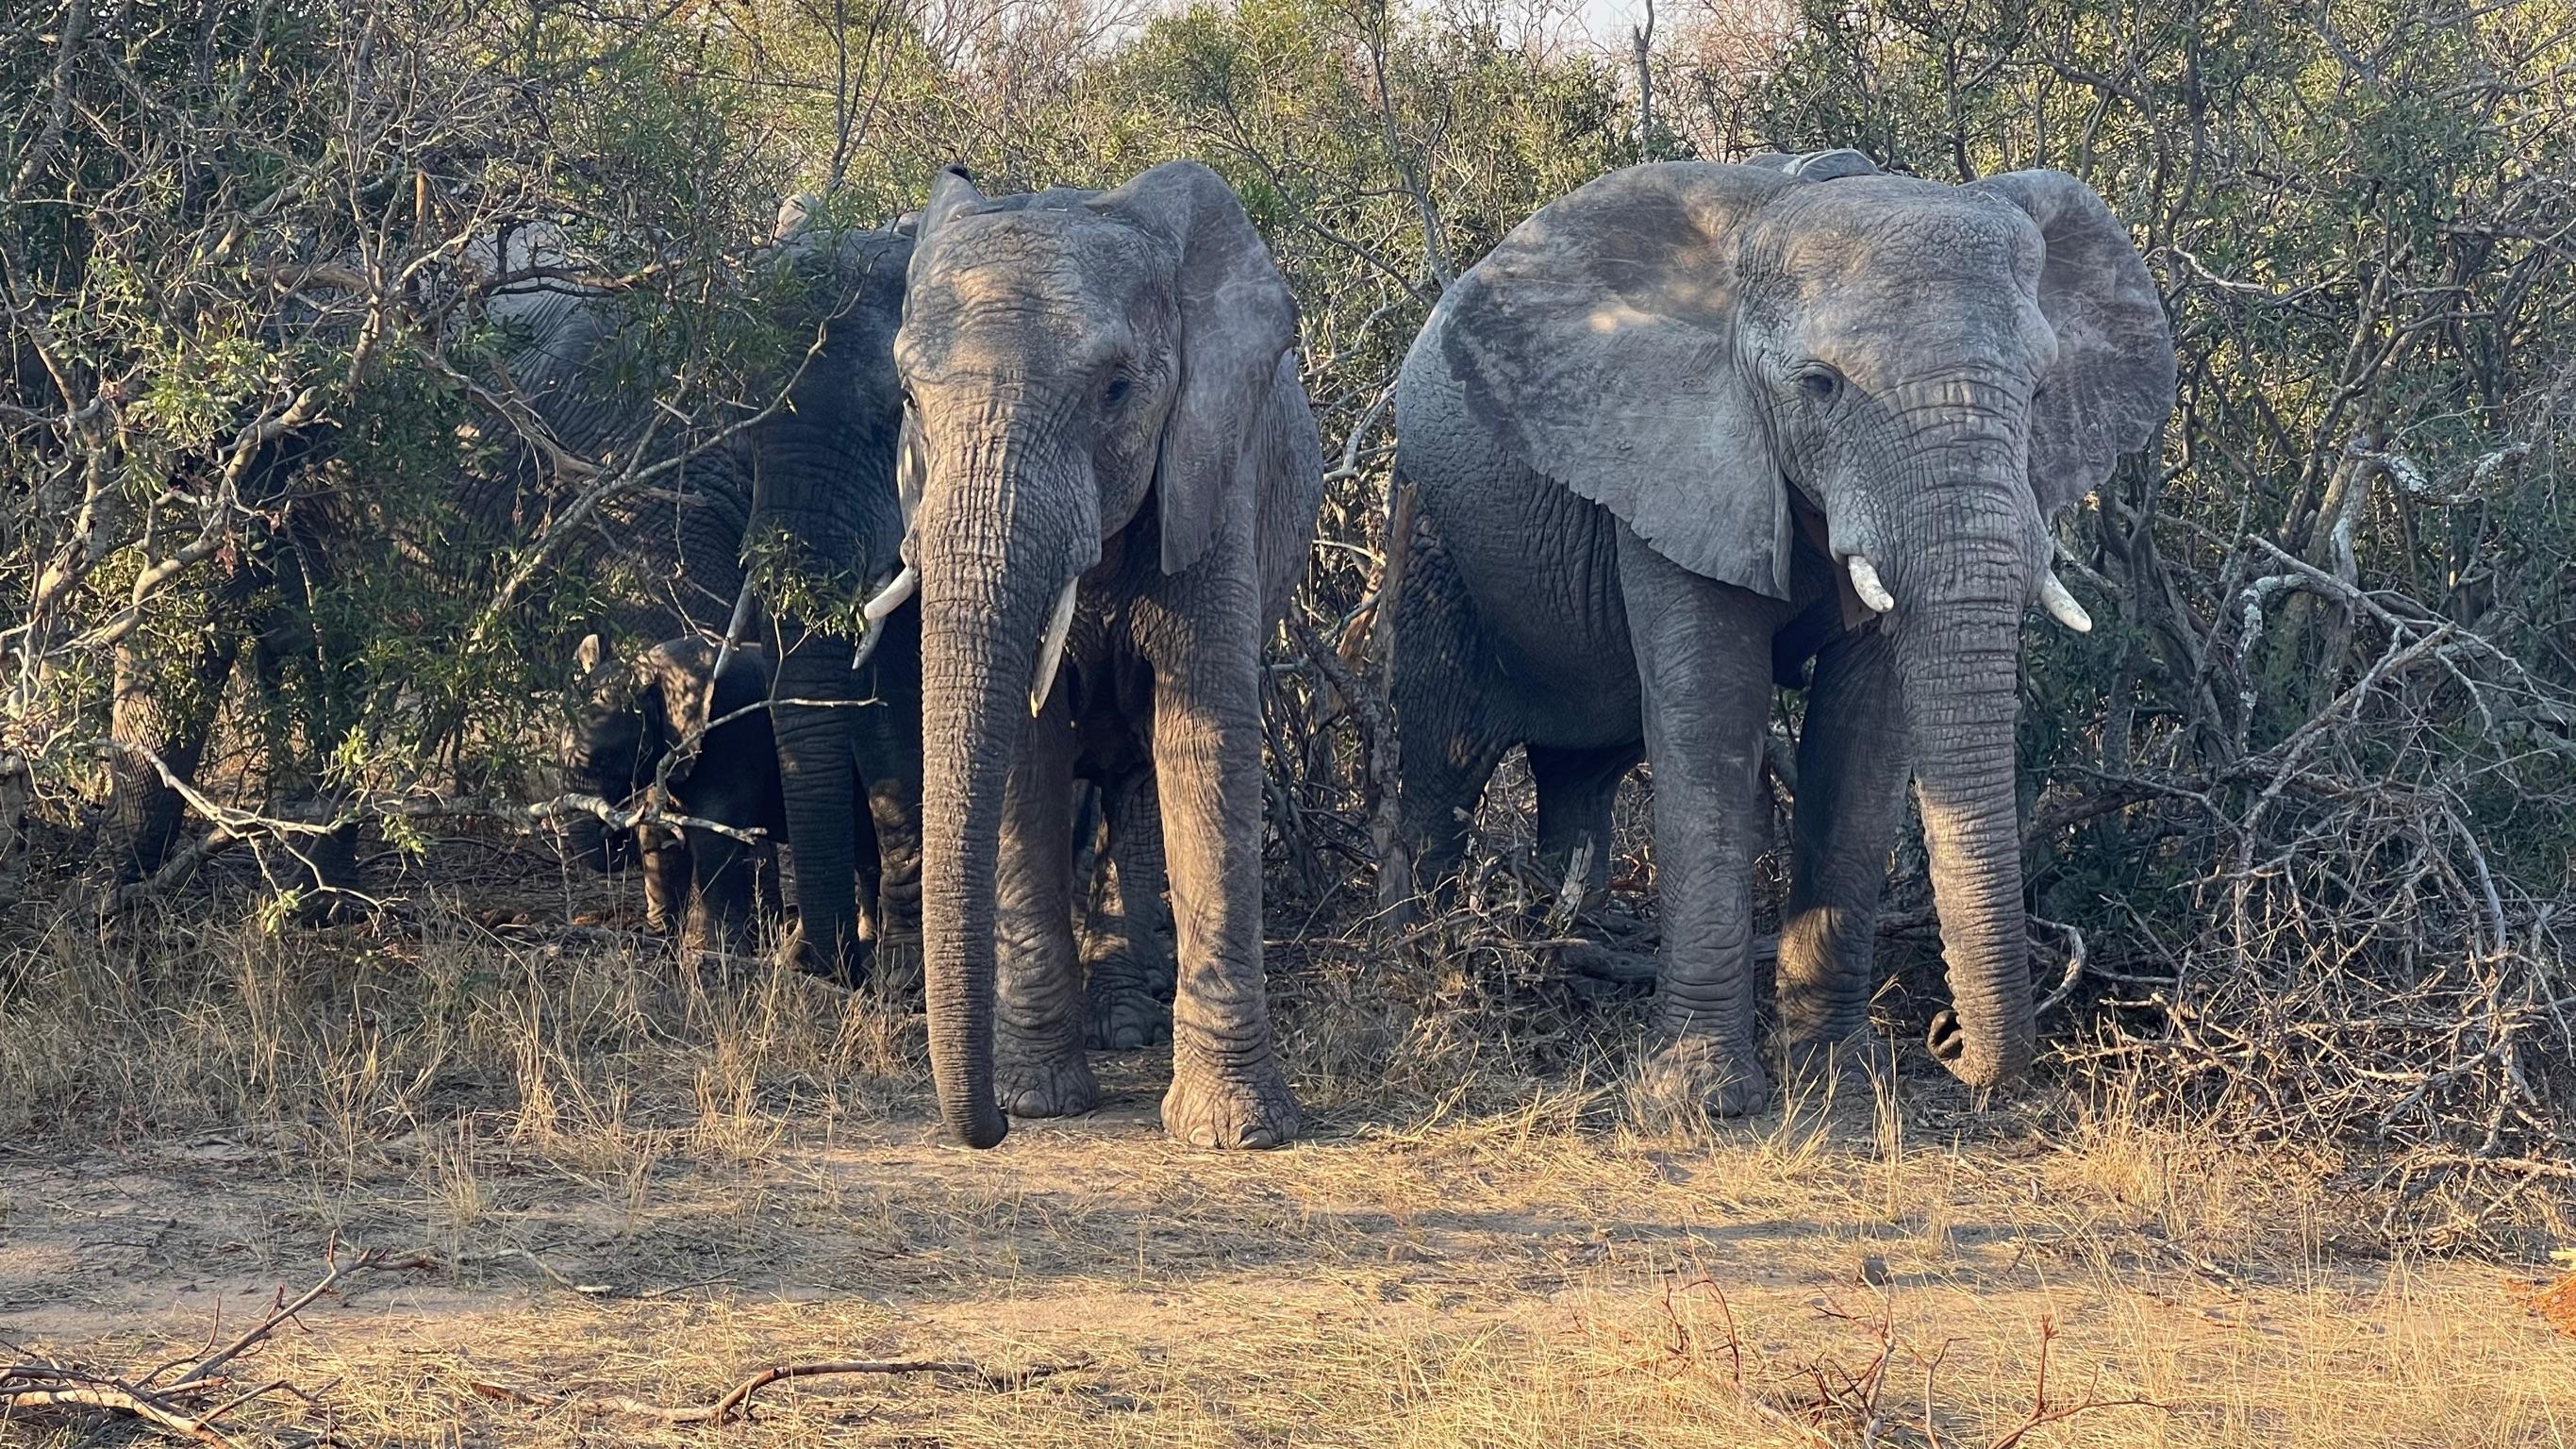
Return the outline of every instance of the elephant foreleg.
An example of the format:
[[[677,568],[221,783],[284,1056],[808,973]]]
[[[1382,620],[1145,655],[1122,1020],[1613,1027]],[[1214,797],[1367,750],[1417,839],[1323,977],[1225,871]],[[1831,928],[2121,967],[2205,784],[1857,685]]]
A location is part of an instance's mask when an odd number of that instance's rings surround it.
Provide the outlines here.
[[[1777,988],[1787,1062],[1793,1072],[1804,1071],[1824,1056],[1843,1054],[1856,1063],[1868,1061],[1868,1004],[1873,984],[1874,924],[1903,802],[1909,741],[1884,630],[1871,629],[1838,637],[1819,653],[1798,750],[1798,791],[1793,814],[1790,890],[1781,928]]]
[[[1108,842],[1085,931],[1085,978],[1092,1046],[1107,1050],[1133,1050],[1168,1037],[1169,1001],[1176,977],[1163,901],[1165,874],[1158,797],[1149,771],[1104,787],[1102,805],[1108,820]]]
[[[862,803],[863,863],[873,854],[873,878],[869,883],[878,952],[891,957],[883,965],[888,981],[912,987],[920,970],[923,754],[916,617],[902,610],[884,626],[897,632],[877,650],[864,685],[873,702],[859,710],[856,729]]]
[[[654,934],[669,936],[684,930],[689,910],[690,867],[686,845],[679,833],[661,826],[637,827],[638,854],[642,870],[647,928]]]
[[[1221,560],[1210,558],[1201,570],[1206,595],[1187,604],[1189,622],[1166,630],[1155,666],[1152,750],[1176,927],[1178,967],[1173,1013],[1173,1082],[1161,1109],[1166,1132],[1202,1147],[1263,1147],[1284,1144],[1299,1130],[1299,1112],[1276,1056],[1267,1006],[1262,939],[1263,793],[1260,726],[1258,609],[1247,584],[1227,575]]]
[[[1030,728],[1005,790],[995,902],[997,988],[994,1045],[996,1096],[1004,1111],[1018,1117],[1052,1117],[1087,1112],[1098,1104],[1098,1089],[1085,1056],[1084,1002],[1070,914],[1072,853],[1070,795],[1073,737],[1065,706],[1065,691],[1059,689]]]
[[[759,860],[756,846],[710,831],[691,829],[684,833],[693,891],[684,943],[689,949],[747,953],[757,941],[757,925],[754,913],[758,887]]]
[[[1759,1055],[1751,966],[1753,861],[1769,836],[1769,813],[1761,791],[1762,746],[1773,690],[1769,639],[1777,609],[1760,597],[1690,574],[1645,547],[1621,529],[1620,568],[1643,691],[1645,732],[1656,792],[1654,812],[1662,935],[1655,1017],[1662,1038],[1651,1074],[1729,1116],[1756,1110],[1768,1096],[1768,1080]]]

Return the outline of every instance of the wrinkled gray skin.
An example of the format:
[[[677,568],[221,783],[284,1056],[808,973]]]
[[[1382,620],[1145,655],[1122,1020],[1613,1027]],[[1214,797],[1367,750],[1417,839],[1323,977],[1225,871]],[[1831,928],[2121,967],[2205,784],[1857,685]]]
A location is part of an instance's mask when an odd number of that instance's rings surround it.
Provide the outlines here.
[[[2087,187],[2056,171],[2014,172],[1962,187],[1879,174],[1846,152],[1756,165],[1653,164],[1606,175],[1533,216],[1445,295],[1406,359],[1396,396],[1400,476],[1417,487],[1421,522],[1398,615],[1396,685],[1406,846],[1384,885],[1392,897],[1455,872],[1467,809],[1506,748],[1525,744],[1538,789],[1541,845],[1558,857],[1593,841],[1592,889],[1604,883],[1611,797],[1631,764],[1651,761],[1662,941],[1657,1000],[1662,1062],[1720,1111],[1750,1111],[1768,1092],[1750,995],[1751,865],[1768,832],[1759,771],[1775,682],[1794,683],[1812,661],[1777,982],[1791,1068],[1866,1041],[1873,925],[1909,769],[1918,785],[1954,1009],[1936,1020],[1931,1049],[1964,1082],[1989,1087],[2025,1070],[2034,1048],[2013,768],[2020,625],[2049,577],[2049,524],[2154,435],[2174,401],[2174,355],[2156,290],[2126,232]],[[1847,563],[1869,559],[1894,607],[1868,607]]]
[[[1096,1104],[1071,919],[1071,784],[1077,773],[1107,783],[1151,772],[1179,938],[1171,1086],[1161,1112],[1168,1133],[1202,1146],[1272,1146],[1295,1135],[1299,1116],[1273,1051],[1262,969],[1260,650],[1308,548],[1321,492],[1320,443],[1298,380],[1293,300],[1236,196],[1205,166],[1175,162],[1109,192],[1056,191],[989,201],[958,171],[941,174],[923,216],[896,359],[912,403],[921,463],[906,556],[920,568],[925,714],[923,917],[929,1040],[943,1118],[971,1146],[997,1144],[1005,1118],[1082,1112]],[[1040,670],[1057,598],[1079,580],[1060,669]]]
[[[664,641],[632,663],[601,658],[595,635],[581,657],[585,703],[565,750],[565,783],[571,788],[620,802],[665,780],[671,812],[759,834],[749,842],[700,826],[645,826],[632,833],[593,832],[596,868],[607,869],[636,856],[643,869],[649,926],[659,933],[677,933],[690,948],[745,953],[757,946],[760,917],[775,919],[780,904],[776,845],[785,828],[778,753],[768,708],[772,677],[764,651],[755,645],[735,650],[720,677],[714,675],[720,644],[699,635]]]

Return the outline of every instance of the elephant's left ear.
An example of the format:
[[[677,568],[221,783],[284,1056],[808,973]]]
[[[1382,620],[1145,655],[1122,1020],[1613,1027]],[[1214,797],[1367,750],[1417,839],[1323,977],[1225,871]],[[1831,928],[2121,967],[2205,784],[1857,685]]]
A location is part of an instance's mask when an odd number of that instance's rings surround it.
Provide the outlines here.
[[[2108,477],[2119,455],[2150,445],[2175,403],[2176,365],[2170,329],[2157,288],[2129,233],[2092,189],[2066,172],[2029,170],[1991,176],[1970,185],[2005,196],[2036,221],[2047,248],[2038,301],[2059,342],[2059,360],[2034,398],[2029,473],[2043,516],[2052,518],[2071,507]]]
[[[1179,573],[1204,555],[1223,519],[1224,499],[1243,469],[1258,423],[1273,404],[1280,360],[1296,339],[1296,307],[1289,289],[1234,190],[1212,170],[1199,162],[1181,161],[1154,167],[1097,201],[1100,210],[1128,217],[1175,247],[1178,253],[1179,378],[1160,442],[1154,478],[1164,572]]]
[[[682,756],[670,774],[673,781],[685,780],[699,750],[707,726],[715,647],[693,636],[655,646],[642,656],[636,669],[640,700],[649,726],[658,731],[661,741]]]

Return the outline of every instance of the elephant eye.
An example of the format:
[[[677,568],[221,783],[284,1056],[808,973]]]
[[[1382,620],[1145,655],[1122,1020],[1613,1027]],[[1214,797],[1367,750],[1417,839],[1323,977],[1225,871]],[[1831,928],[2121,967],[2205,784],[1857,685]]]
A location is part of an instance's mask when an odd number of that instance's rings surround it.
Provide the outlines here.
[[[1121,369],[1112,374],[1104,386],[1102,396],[1105,405],[1114,408],[1125,401],[1132,389],[1133,377]]]
[[[1811,401],[1819,404],[1830,403],[1839,394],[1842,384],[1841,376],[1831,367],[1821,363],[1810,363],[1797,370],[1793,375],[1796,386]]]

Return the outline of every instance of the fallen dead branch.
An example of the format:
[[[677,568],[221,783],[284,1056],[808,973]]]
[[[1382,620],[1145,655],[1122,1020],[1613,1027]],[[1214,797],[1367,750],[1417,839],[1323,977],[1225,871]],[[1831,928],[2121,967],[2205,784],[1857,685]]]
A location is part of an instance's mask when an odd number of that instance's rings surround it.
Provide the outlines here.
[[[234,1442],[220,1425],[227,1417],[260,1399],[281,1393],[310,1401],[312,1397],[283,1378],[272,1378],[241,1388],[224,1370],[255,1350],[340,1283],[349,1272],[395,1266],[375,1251],[362,1251],[344,1260],[335,1248],[325,1251],[325,1274],[291,1301],[281,1286],[266,1315],[225,1344],[198,1357],[165,1363],[141,1375],[125,1376],[72,1365],[37,1362],[0,1364],[0,1424],[24,1416],[66,1412],[100,1414],[136,1423],[170,1437],[198,1443],[227,1444]]]
[[[1089,1367],[1094,1360],[1085,1356],[1063,1362],[1040,1364],[1017,1370],[995,1370],[965,1359],[823,1360],[773,1365],[745,1379],[709,1405],[671,1406],[619,1396],[586,1396],[537,1390],[489,1380],[469,1379],[466,1386],[480,1396],[499,1401],[585,1413],[628,1415],[676,1425],[733,1423],[749,1417],[751,1396],[767,1386],[791,1380],[832,1376],[933,1374],[969,1378],[996,1392],[1017,1390],[1049,1377]]]
[[[1825,1301],[1813,1305],[1824,1318],[1853,1327],[1863,1338],[1867,1356],[1856,1368],[1833,1355],[1803,1357],[1793,1363],[1771,1365],[1789,1382],[1807,1385],[1798,1402],[1786,1406],[1773,1402],[1747,1381],[1746,1346],[1730,1302],[1715,1280],[1703,1274],[1666,1287],[1660,1300],[1665,1339],[1659,1347],[1666,1362],[1720,1375],[1736,1402],[1804,1441],[1826,1447],[1848,1442],[1870,1447],[1886,1442],[1892,1430],[1908,1429],[1931,1449],[1945,1449],[1937,1411],[1939,1371],[1956,1339],[1946,1340],[1926,1353],[1904,1342],[1896,1329],[1894,1292],[1881,1291],[1875,1311],[1862,1315]],[[2080,1397],[2050,1397],[2051,1358],[2058,1331],[2054,1318],[2043,1314],[2038,1322],[2039,1346],[2029,1411],[1985,1441],[1984,1449],[2020,1449],[2035,1431],[2090,1413],[2121,1408],[2166,1409],[2166,1405],[2140,1395],[2106,1396],[2100,1392],[2099,1372]],[[1723,1342],[1704,1347],[1675,1299],[1704,1294],[1716,1305],[1725,1334]],[[1900,1356],[1920,1369],[1920,1399],[1907,1426],[1887,1394]],[[1838,1438],[1832,1429],[1848,1429],[1850,1439]]]

